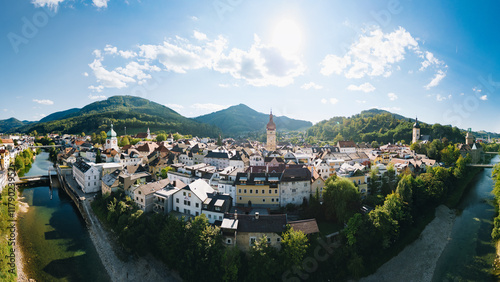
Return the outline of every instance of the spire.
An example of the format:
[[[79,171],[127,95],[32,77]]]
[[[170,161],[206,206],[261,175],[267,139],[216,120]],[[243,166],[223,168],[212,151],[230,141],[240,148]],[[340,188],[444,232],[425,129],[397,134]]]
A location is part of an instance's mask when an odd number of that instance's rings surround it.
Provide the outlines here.
[[[266,127],[267,130],[276,130],[276,126],[273,120],[273,119],[272,108],[269,116],[269,121]]]
[[[415,122],[413,126],[413,128],[420,128],[419,121],[418,123],[418,119],[416,116]]]

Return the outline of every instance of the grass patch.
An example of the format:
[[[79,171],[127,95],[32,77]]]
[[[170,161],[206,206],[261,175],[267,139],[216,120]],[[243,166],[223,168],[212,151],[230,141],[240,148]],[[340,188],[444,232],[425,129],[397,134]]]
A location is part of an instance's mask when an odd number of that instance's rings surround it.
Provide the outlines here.
[[[317,223],[321,234],[324,236],[340,231],[343,228],[341,224],[329,222],[327,221],[318,221]]]

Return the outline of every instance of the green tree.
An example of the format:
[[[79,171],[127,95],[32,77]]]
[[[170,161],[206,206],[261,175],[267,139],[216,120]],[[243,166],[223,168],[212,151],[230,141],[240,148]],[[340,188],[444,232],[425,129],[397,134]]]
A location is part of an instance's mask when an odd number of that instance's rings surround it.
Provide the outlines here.
[[[157,135],[156,140],[157,142],[161,142],[166,140],[167,139],[167,135],[163,133],[161,133]]]
[[[161,170],[161,175],[162,179],[164,179],[168,178],[168,172],[170,171],[174,171],[174,168],[173,168],[169,166],[166,167]]]
[[[281,273],[282,268],[279,263],[278,252],[276,249],[269,244],[266,236],[262,236],[262,237],[255,241],[254,246],[250,249],[249,254],[249,259],[248,266],[249,270],[248,275],[248,281],[276,281],[280,278],[279,276]]]
[[[323,193],[325,212],[325,217],[330,220],[335,219],[342,223],[347,222],[351,216],[357,212],[360,206],[360,193],[354,185],[352,181],[344,178],[338,178],[333,181],[327,181]]]
[[[120,145],[119,143],[120,147],[126,146],[131,144],[130,143],[128,136],[125,136],[120,139]]]
[[[100,144],[104,144],[104,143],[107,138],[107,133],[105,131],[101,131],[99,135],[99,139],[100,143],[99,141]]]
[[[379,144],[377,141],[372,141],[371,146],[373,148],[379,148],[380,145]]]
[[[309,246],[308,240],[305,234],[301,231],[296,231],[290,227],[287,231],[282,234],[282,242],[281,244],[282,248],[281,252],[283,259],[284,266],[287,268],[291,268],[292,266],[296,266],[300,267]]]
[[[396,189],[396,192],[401,198],[404,202],[408,203],[409,206],[412,206],[413,202],[413,190],[415,186],[415,182],[413,176],[409,175],[406,175],[400,180]]]
[[[81,137],[85,137],[86,136],[85,132],[82,132],[81,135]]]

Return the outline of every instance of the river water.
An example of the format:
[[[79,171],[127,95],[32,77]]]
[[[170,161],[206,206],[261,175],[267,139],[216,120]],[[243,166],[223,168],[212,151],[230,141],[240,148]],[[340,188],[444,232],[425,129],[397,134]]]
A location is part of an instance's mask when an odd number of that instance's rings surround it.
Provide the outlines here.
[[[493,188],[493,181],[491,176],[492,168],[486,168],[477,175],[469,185],[469,189],[462,199],[458,207],[460,213],[456,218],[453,228],[450,240],[438,261],[434,274],[433,281],[496,281],[496,279],[490,274],[496,253],[495,246],[491,239],[491,233],[493,225],[492,221],[495,215],[495,209],[492,203],[494,197],[491,192]],[[497,154],[492,160],[492,164],[500,162],[500,158]]]
[[[38,281],[110,281],[91,240],[84,221],[75,205],[62,189],[39,186],[23,189],[21,193],[24,198],[22,201],[28,203],[29,207],[28,212],[20,216],[18,224],[20,240],[25,260],[24,270],[27,276]],[[25,176],[47,175],[47,170],[52,164],[48,159],[48,153],[44,152],[38,155],[31,169]]]

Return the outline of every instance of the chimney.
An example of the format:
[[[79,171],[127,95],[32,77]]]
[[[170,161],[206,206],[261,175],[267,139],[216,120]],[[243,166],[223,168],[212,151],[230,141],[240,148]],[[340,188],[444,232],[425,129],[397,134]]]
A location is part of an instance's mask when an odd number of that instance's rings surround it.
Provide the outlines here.
[[[255,219],[258,220],[259,218],[259,212],[255,212]]]
[[[237,210],[235,209],[234,215],[234,219],[237,220]]]

